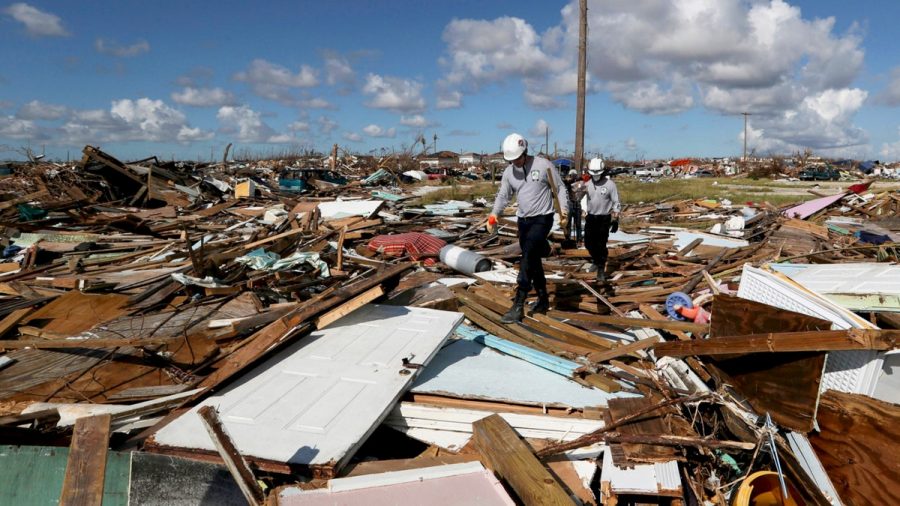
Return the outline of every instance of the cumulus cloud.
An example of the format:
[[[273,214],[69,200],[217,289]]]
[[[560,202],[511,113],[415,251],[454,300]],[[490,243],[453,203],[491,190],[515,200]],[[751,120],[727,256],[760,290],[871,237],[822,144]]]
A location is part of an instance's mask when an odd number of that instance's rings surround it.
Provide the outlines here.
[[[254,59],[246,70],[237,73],[232,77],[237,81],[246,82],[254,93],[260,97],[290,105],[294,105],[297,99],[292,93],[291,89],[309,88],[317,86],[319,82],[319,71],[307,65],[302,65],[299,71],[295,73],[286,67],[260,59]]]
[[[69,112],[69,108],[63,105],[51,104],[35,100],[22,105],[16,114],[17,118],[28,120],[56,120],[65,117]]]
[[[317,123],[320,134],[321,134],[327,137],[339,126],[337,122],[331,118],[325,116],[321,116],[317,119]]]
[[[347,57],[333,50],[325,50],[322,54],[324,65],[326,79],[326,83],[331,86],[343,86],[345,92],[356,83],[356,74]]]
[[[454,129],[450,131],[447,135],[451,137],[474,137],[480,135],[480,132],[471,130]]]
[[[400,119],[400,124],[406,126],[417,128],[424,128],[428,127],[439,126],[439,123],[426,119],[423,115],[419,114],[407,116],[403,115]]]
[[[101,38],[96,38],[94,46],[97,52],[105,54],[109,54],[118,57],[132,57],[144,53],[149,52],[150,46],[148,42],[144,40],[139,40],[133,44],[128,46],[120,44],[113,40],[109,40]]]
[[[287,129],[292,132],[310,132],[310,125],[308,122],[300,121],[296,121],[291,123],[287,127]]]
[[[454,109],[461,108],[463,103],[463,95],[460,91],[454,90],[443,90],[439,89],[436,101],[436,109]]]
[[[543,119],[538,119],[535,123],[533,127],[529,131],[530,136],[544,136],[546,131],[549,129],[551,130],[548,123]]]
[[[62,141],[68,143],[145,141],[156,142],[188,142],[211,139],[214,133],[190,126],[184,113],[168,105],[164,101],[147,98],[114,100],[109,110],[99,109],[77,110],[72,111],[67,120],[59,129]]]
[[[54,14],[47,12],[41,10],[28,4],[19,2],[21,3],[15,3],[6,8],[3,12],[25,26],[27,33],[36,37],[49,36],[67,36],[71,34],[64,28],[60,17]]]
[[[352,142],[359,143],[357,142],[362,142],[363,139],[361,135],[357,133],[353,132],[343,132],[342,137],[345,140]]]
[[[173,92],[171,95],[172,100],[179,104],[198,107],[214,107],[234,104],[235,99],[232,93],[221,88],[197,88],[189,86],[179,91]]]
[[[386,129],[376,124],[370,124],[363,128],[363,132],[367,135],[371,137],[378,138],[394,138],[396,135],[396,129],[393,127]]]
[[[396,77],[378,75],[369,73],[361,92],[370,97],[366,105],[371,108],[388,110],[399,113],[410,113],[421,112],[425,107],[425,101],[422,95],[423,84],[418,81]]]
[[[808,131],[810,145],[836,146],[861,140],[861,132],[852,122],[857,108],[843,106],[841,115],[824,110],[858,95],[851,85],[863,66],[864,55],[859,27],[852,25],[844,34],[836,31],[834,18],[815,19],[803,16],[801,9],[782,0],[755,1],[733,0],[630,1],[613,0],[595,3],[589,11],[588,91],[605,93],[626,108],[646,114],[676,114],[700,105],[715,113],[755,113],[763,136],[774,144],[791,145],[798,139],[776,136],[789,133],[778,126],[786,110],[822,128],[819,135]],[[527,21],[506,16],[492,20],[454,20],[447,25],[442,36],[446,46],[440,61],[445,71],[437,85],[465,94],[493,84],[501,85],[513,80],[523,85],[523,100],[535,110],[565,106],[565,98],[575,92],[579,17],[578,2],[570,1],[561,11],[561,22],[539,34]],[[900,69],[879,99],[884,103],[900,104]]]
[[[263,121],[261,113],[252,109],[246,105],[238,106],[224,106],[219,108],[216,116],[223,132],[232,135],[240,142],[254,143],[259,142],[266,142],[275,135],[274,130]]]
[[[0,137],[13,139],[32,140],[38,139],[41,134],[41,130],[37,124],[33,121],[10,116],[0,116]]]
[[[879,153],[882,158],[887,161],[891,161],[900,160],[900,138],[896,141],[891,143],[883,143],[881,149]],[[898,128],[898,137],[900,137],[900,128]]]
[[[881,91],[876,98],[876,102],[882,105],[893,107],[900,106],[900,67],[895,67],[891,72],[889,83],[885,89]]]

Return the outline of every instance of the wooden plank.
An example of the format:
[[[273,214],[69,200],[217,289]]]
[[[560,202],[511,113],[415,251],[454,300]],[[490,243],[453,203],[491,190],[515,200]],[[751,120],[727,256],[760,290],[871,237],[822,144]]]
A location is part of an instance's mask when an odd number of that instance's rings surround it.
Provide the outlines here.
[[[30,306],[26,308],[18,309],[7,315],[0,323],[0,338],[14,327],[18,325],[21,320],[34,311]]]
[[[347,234],[347,228],[346,226],[341,229],[337,245],[337,251],[336,270],[343,270],[343,248],[346,232]]]
[[[251,250],[259,246],[266,244],[288,237],[302,233],[304,231],[301,229],[293,229],[285,232],[267,237],[250,243],[243,246],[242,247],[243,250]]]
[[[237,483],[246,500],[250,505],[257,506],[262,505],[266,498],[264,492],[257,482],[248,464],[239,453],[218,416],[214,406],[203,406],[198,413],[218,452],[224,461],[227,468]]]
[[[487,466],[501,478],[508,483],[523,504],[545,506],[574,504],[568,493],[552,474],[538,460],[527,445],[502,417],[495,414],[473,423],[473,441]]]
[[[102,338],[92,339],[43,339],[21,340],[0,340],[0,349],[10,350],[27,348],[42,349],[60,349],[83,348],[90,349],[129,346],[144,346],[164,344],[183,341],[184,337],[155,337],[128,339],[118,338],[106,339]]]
[[[897,348],[900,337],[900,330],[851,329],[849,330],[785,332],[717,337],[703,340],[668,342],[658,344],[655,348],[656,353],[661,356],[714,355],[729,355],[747,353],[768,353],[822,351],[867,350],[889,351]]]
[[[832,482],[845,504],[859,505],[864,504],[900,504],[900,454],[897,450],[897,443],[900,439],[900,406],[880,401],[862,395],[828,391],[822,395],[817,418],[820,431],[809,434],[809,440]]]
[[[351,313],[385,294],[381,285],[377,285],[330,311],[317,318],[315,322],[316,328],[321,329],[327,327],[337,320]]]
[[[591,362],[598,363],[604,362],[645,349],[649,348],[660,342],[659,337],[656,336],[643,339],[602,352],[589,353],[588,358]]]
[[[87,417],[76,419],[59,505],[64,506],[83,506],[94,505],[101,506],[103,495],[111,419],[109,414]]]
[[[568,319],[578,321],[590,322],[607,324],[625,328],[634,328],[632,327],[659,329],[670,331],[676,331],[691,332],[697,334],[705,334],[709,332],[709,326],[704,324],[699,324],[691,322],[668,320],[659,321],[650,319],[634,318],[618,316],[567,312],[556,310],[551,310],[546,314],[555,318]]]

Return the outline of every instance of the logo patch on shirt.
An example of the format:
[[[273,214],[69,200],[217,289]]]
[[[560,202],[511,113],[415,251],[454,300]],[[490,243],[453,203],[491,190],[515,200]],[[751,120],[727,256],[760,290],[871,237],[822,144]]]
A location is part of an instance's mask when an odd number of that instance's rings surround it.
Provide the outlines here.
[[[530,173],[530,177],[532,181],[539,181],[540,177],[540,172],[542,171],[535,169],[533,169]]]
[[[604,186],[599,188],[599,193],[602,195],[604,195],[608,193],[608,189]]]

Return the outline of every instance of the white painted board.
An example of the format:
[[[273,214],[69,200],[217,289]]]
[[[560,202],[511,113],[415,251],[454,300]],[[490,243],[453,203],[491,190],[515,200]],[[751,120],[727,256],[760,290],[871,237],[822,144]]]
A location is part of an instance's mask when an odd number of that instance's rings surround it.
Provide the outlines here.
[[[196,412],[201,406],[212,405],[218,408],[221,418],[241,454],[248,457],[301,465],[342,465],[381,421],[411,383],[418,369],[405,369],[400,361],[405,358],[416,364],[427,364],[463,317],[459,313],[420,308],[384,306],[370,304],[299,341],[250,371],[233,386],[209,398],[159,431],[154,438],[158,445],[192,449],[215,450]]]

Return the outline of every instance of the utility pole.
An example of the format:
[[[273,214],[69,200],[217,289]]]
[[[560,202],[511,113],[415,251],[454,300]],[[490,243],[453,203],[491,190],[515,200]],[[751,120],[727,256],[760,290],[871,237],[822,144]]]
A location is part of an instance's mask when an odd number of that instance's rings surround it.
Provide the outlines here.
[[[575,168],[581,175],[582,167],[584,140],[585,96],[586,90],[586,57],[587,35],[587,0],[579,0],[580,15],[579,32],[578,78],[576,122],[575,145]]]
[[[434,153],[437,153],[436,142],[438,138],[438,137],[435,132],[433,136],[433,147]]]
[[[546,150],[547,150],[546,154],[549,158],[549,126],[548,124],[545,128],[545,142]]]

